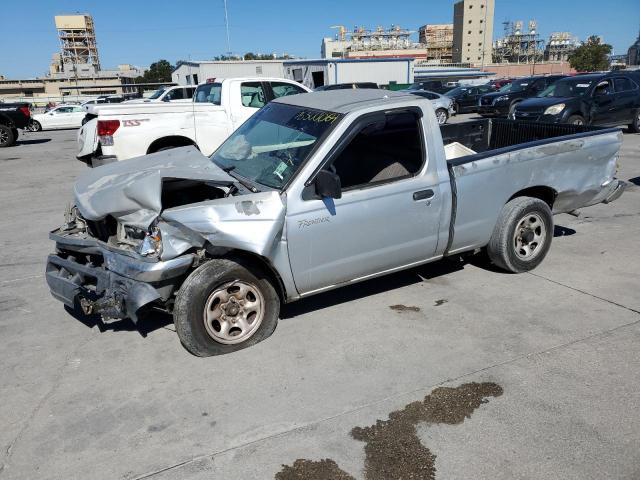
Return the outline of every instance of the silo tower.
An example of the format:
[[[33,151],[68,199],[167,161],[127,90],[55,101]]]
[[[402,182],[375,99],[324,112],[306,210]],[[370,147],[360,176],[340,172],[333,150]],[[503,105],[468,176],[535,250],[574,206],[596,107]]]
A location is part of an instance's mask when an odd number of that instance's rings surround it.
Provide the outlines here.
[[[61,47],[61,56],[64,71],[73,72],[92,70],[96,72],[100,70],[100,64],[97,47],[95,29],[93,19],[90,15],[82,14],[76,15],[63,15],[55,16],[55,23],[59,38]]]

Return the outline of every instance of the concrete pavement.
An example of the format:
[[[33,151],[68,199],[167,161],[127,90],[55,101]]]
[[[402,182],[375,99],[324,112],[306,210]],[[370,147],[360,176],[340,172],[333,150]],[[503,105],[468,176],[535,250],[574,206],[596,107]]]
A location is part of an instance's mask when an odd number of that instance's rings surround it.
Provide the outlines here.
[[[276,333],[263,343],[232,355],[202,359],[192,357],[181,347],[168,316],[150,318],[139,333],[129,321],[107,326],[81,323],[50,297],[42,275],[46,256],[52,247],[46,233],[60,224],[75,176],[86,168],[74,159],[75,131],[25,134],[23,144],[0,151],[2,226],[0,233],[0,385],[0,478],[188,479],[272,479],[296,461],[331,459],[341,471],[357,479],[372,478],[365,470],[365,443],[352,437],[352,428],[371,426],[414,401],[421,401],[439,386],[457,387],[468,382],[494,382],[504,393],[477,407],[462,424],[420,423],[415,428],[422,445],[435,455],[435,478],[515,478],[636,479],[640,477],[640,301],[640,258],[637,254],[640,221],[640,135],[625,134],[619,178],[635,182],[617,203],[586,208],[580,217],[557,216],[557,235],[545,263],[531,274],[505,275],[476,260],[466,263],[445,261],[323,294],[286,307]],[[417,308],[393,311],[394,304]]]

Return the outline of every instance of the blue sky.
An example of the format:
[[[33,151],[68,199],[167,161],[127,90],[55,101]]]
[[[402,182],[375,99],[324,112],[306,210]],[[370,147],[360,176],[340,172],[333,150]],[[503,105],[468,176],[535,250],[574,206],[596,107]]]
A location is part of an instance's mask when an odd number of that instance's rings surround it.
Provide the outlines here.
[[[223,0],[169,0],[143,1],[31,0],[27,2],[2,1],[2,38],[11,39],[10,48],[0,48],[0,74],[10,78],[26,78],[46,73],[52,54],[59,50],[53,18],[57,14],[83,12],[92,14],[96,23],[98,45],[103,68],[123,63],[146,65],[162,57],[172,62],[181,59],[206,59],[226,51],[223,9]],[[232,52],[239,53],[250,51],[263,53],[278,52],[313,58],[319,57],[322,37],[332,35],[331,25],[342,24],[351,29],[355,24],[369,26],[398,24],[413,30],[426,23],[452,23],[452,0],[406,0],[396,3],[389,0],[324,0],[320,2],[293,0],[228,0]],[[637,37],[640,26],[640,0],[538,0],[527,2],[520,0],[496,0],[494,37],[502,35],[502,21],[536,18],[540,33],[546,37],[551,31],[570,31],[582,39],[592,34],[602,35],[607,42],[613,45],[615,53],[623,53]]]

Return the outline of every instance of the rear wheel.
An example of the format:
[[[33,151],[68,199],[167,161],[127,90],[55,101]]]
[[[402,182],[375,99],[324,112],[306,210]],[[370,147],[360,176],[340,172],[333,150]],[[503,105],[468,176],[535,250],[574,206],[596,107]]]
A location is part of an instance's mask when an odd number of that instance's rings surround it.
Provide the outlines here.
[[[184,347],[193,354],[202,357],[230,353],[255,344],[269,337],[276,328],[280,306],[280,301],[275,289],[268,277],[261,269],[246,265],[241,260],[215,259],[206,263],[194,271],[185,281],[177,295],[174,310],[174,321],[178,335]]]
[[[441,125],[446,124],[446,123],[448,119],[448,114],[446,110],[442,108],[440,108],[436,110],[436,117],[439,125]]]
[[[633,121],[629,126],[632,132],[639,133],[640,133],[640,109],[638,109],[635,113],[634,119]]]
[[[572,115],[568,118],[567,122],[568,124],[582,126],[580,125],[585,125],[585,121],[583,117],[579,115]]]
[[[16,139],[13,129],[5,125],[0,125],[0,148],[4,147],[8,147],[14,144]]]
[[[504,206],[487,247],[487,252],[492,262],[497,266],[509,272],[520,273],[534,269],[543,261],[551,245],[553,234],[553,217],[550,207],[544,201],[530,197],[519,197],[510,201]]]

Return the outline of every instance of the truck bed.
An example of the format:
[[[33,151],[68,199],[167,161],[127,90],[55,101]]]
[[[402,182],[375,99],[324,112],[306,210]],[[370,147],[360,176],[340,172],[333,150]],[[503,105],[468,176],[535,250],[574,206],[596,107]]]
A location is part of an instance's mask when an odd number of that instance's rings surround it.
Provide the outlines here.
[[[444,146],[456,141],[477,153],[447,160],[452,194],[452,210],[448,245],[445,251],[449,254],[481,247],[487,243],[502,207],[514,196],[528,192],[533,196],[546,198],[552,206],[553,213],[562,213],[602,202],[609,193],[607,188],[615,174],[618,151],[622,142],[622,134],[619,128],[603,128],[583,126],[546,124],[498,119],[489,119],[458,124],[442,125],[441,130]]]
[[[605,129],[600,127],[558,124],[551,124],[503,119],[484,119],[456,124],[446,124],[441,126],[441,132],[444,146],[456,141],[477,153],[460,157],[448,161],[451,166],[461,165],[490,156],[505,153],[519,149],[532,147],[552,143],[570,138],[581,138],[619,130],[619,128],[611,128]]]

